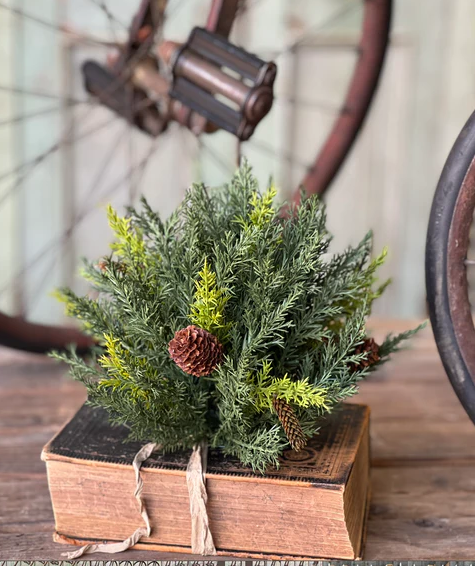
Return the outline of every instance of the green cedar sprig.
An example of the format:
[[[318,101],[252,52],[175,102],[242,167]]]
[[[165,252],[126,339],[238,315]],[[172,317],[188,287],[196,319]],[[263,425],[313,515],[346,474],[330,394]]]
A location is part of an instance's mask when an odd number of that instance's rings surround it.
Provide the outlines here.
[[[329,258],[330,235],[326,228],[326,210],[319,198],[302,196],[301,205],[285,216],[275,204],[275,189],[271,186],[261,194],[250,167],[246,162],[225,187],[213,191],[200,184],[192,186],[179,208],[164,222],[143,199],[141,209],[129,209],[125,218],[109,207],[108,218],[115,237],[110,256],[98,262],[84,261],[83,273],[98,298],[80,297],[67,288],[58,292],[68,311],[99,344],[88,359],[81,359],[74,351],[52,354],[69,364],[72,376],[86,385],[90,404],[106,408],[113,422],[128,425],[132,439],[158,442],[167,450],[189,448],[202,439],[260,471],[278,463],[278,457],[289,444],[271,403],[276,396],[291,405],[306,435],[311,436],[319,427],[320,419],[342,401],[357,392],[358,384],[418,329],[387,338],[380,347],[381,362],[364,368],[365,353],[355,353],[366,336],[366,320],[372,305],[387,285],[377,282],[377,270],[384,261],[386,251],[372,259],[372,234],[367,234],[359,244]],[[183,372],[170,357],[167,345],[177,331],[193,323],[216,335],[224,346],[224,359],[210,376],[197,378]]]

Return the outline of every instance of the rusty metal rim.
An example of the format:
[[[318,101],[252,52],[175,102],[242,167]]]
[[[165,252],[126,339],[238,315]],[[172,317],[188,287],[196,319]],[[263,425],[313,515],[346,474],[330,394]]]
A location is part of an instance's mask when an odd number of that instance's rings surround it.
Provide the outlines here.
[[[302,182],[308,194],[322,194],[327,190],[343,164],[353,145],[368,113],[377,87],[383,66],[388,45],[392,10],[392,0],[364,0],[365,5],[362,29],[360,42],[358,47],[359,57],[355,67],[341,112],[317,157]],[[299,190],[295,190],[294,201],[298,203],[300,196]]]
[[[471,162],[462,184],[456,200],[454,211],[447,244],[447,287],[450,312],[456,339],[463,359],[473,381],[475,377],[475,329],[468,292],[468,282],[465,263],[470,242],[470,228],[472,224],[475,207],[475,156]]]
[[[62,350],[69,344],[75,344],[79,355],[88,350],[94,343],[92,339],[73,328],[49,326],[31,323],[22,318],[9,316],[0,312],[0,344],[5,347],[22,350],[34,353],[45,353],[53,349]]]
[[[475,207],[475,111],[465,125],[457,139],[449,155],[443,170],[435,193],[430,215],[426,246],[426,275],[427,297],[432,328],[441,359],[454,390],[471,420],[475,423],[475,329],[468,294],[468,284],[465,261],[469,245],[469,233]]]

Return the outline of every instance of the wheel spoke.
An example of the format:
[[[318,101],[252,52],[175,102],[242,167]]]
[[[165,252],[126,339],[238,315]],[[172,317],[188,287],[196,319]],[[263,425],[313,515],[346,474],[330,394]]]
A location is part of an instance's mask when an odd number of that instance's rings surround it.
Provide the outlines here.
[[[314,25],[310,26],[305,32],[304,35],[281,50],[273,52],[266,52],[267,56],[276,59],[286,54],[291,52],[301,45],[304,44],[308,37],[326,29],[330,28],[339,21],[342,17],[347,15],[354,11],[360,4],[357,2],[351,1],[338,10],[337,10],[332,14],[323,22],[318,22]]]
[[[3,85],[0,84],[0,91],[9,92],[13,94],[19,94],[43,98],[56,99],[67,103],[76,104],[87,104],[96,105],[96,103],[92,100],[87,99],[81,100],[54,94],[36,91],[26,90],[19,87],[15,87]]]
[[[58,106],[49,108],[45,109],[32,113],[14,116],[10,118],[4,120],[0,120],[0,127],[3,126],[15,123],[19,123],[38,117],[55,113],[64,109]],[[72,103],[67,106],[71,107],[82,103]]]
[[[76,142],[84,139],[115,121],[116,117],[111,118],[106,121],[80,134],[74,138],[67,136],[56,142],[45,151],[31,160],[24,163],[15,168],[8,171],[0,176],[0,181],[1,181],[13,175],[26,173],[27,175],[34,168],[41,163],[48,157],[59,149],[64,143],[76,143]],[[6,191],[0,199],[0,206],[8,194],[18,186],[16,183],[12,188]],[[24,180],[24,175],[20,180],[20,181]]]
[[[134,133],[132,127],[128,131],[128,154],[129,168],[132,169],[134,161],[134,141],[133,137]],[[135,198],[136,185],[134,183],[134,176],[132,175],[130,179],[128,194],[129,205],[133,205],[132,204]],[[133,90],[129,87],[128,89],[129,105],[131,109],[131,116],[135,115],[134,114],[134,103]]]
[[[241,165],[242,157],[242,141],[238,139],[236,142],[236,166],[238,169]]]
[[[124,139],[126,135],[120,136],[119,143],[114,136],[112,143],[103,160],[89,189],[83,199],[83,204],[81,212],[77,215],[74,215],[70,223],[58,239],[55,240],[40,252],[37,258],[36,256],[33,262],[29,264],[25,271],[29,270],[37,263],[50,254],[65,246],[69,241],[74,233],[75,229],[85,215],[85,210],[89,211],[92,207],[89,208],[89,204],[96,193],[105,174],[113,162],[114,155],[121,146],[121,143]],[[44,276],[36,287],[31,296],[31,300],[35,305],[35,299],[39,294],[45,283],[49,274],[55,266],[58,259],[58,254],[54,254],[46,271]],[[129,126],[127,125],[124,131],[124,135]]]
[[[2,1],[0,1],[0,9],[7,10],[27,20],[32,21],[46,28],[51,29],[59,33],[64,33],[75,37],[86,43],[94,45],[107,46],[104,42],[91,36],[83,36],[64,26],[58,25],[23,11],[23,10],[8,5]]]
[[[27,265],[22,267],[10,280],[17,280],[24,275],[50,253],[62,246],[71,238],[76,228],[88,217],[90,213],[96,209],[95,204],[86,203],[87,205],[76,216],[74,220],[62,234],[47,246],[40,251]],[[141,179],[150,160],[156,151],[160,138],[155,138],[152,142],[149,150],[143,159],[134,168],[130,170],[110,187],[106,192],[101,195],[101,199],[108,197],[114,193],[123,183],[128,181],[133,173],[138,171],[138,177]],[[0,290],[0,296],[8,290],[10,283],[6,283]]]
[[[49,156],[56,152],[63,143],[72,143],[93,133],[110,123],[110,121],[89,131],[75,139],[71,139],[72,130],[72,126],[59,142],[55,143],[42,154],[12,170],[0,176],[0,181],[14,174],[20,174],[19,179],[5,192],[0,197],[0,207],[14,190],[18,188],[27,175]],[[127,62],[123,70],[104,92],[104,94],[112,94],[130,78],[134,67],[146,53],[149,47],[146,42],[141,45]],[[82,120],[88,117],[93,108],[89,108]],[[10,8],[0,1],[0,8],[10,9]],[[23,15],[21,9],[14,12]],[[150,104],[149,100],[145,100],[146,104]]]
[[[270,145],[264,142],[257,140],[251,138],[246,144],[255,148],[263,151],[269,155],[283,159],[293,164],[300,166],[306,170],[310,169],[311,165],[302,161],[297,158],[292,154],[288,152],[278,153],[277,155],[277,150]]]
[[[112,163],[112,159],[114,155],[118,150],[121,146],[122,143],[125,138],[125,135],[130,126],[127,125],[124,131],[124,135],[118,140],[114,137],[110,148],[105,157],[103,162],[98,171],[95,178],[83,200],[84,203],[89,203],[94,195],[98,190],[105,174],[109,168]],[[69,229],[73,230],[76,225],[72,224]]]
[[[33,21],[45,27],[52,29],[59,32],[63,31],[59,25],[49,22],[31,14],[29,14],[18,8],[9,5],[1,1],[0,2],[0,8],[7,10],[27,20]]]
[[[50,275],[53,271],[57,263],[58,259],[58,254],[55,254],[45,268],[39,282],[35,285],[35,289],[31,293],[29,292],[29,296],[27,300],[28,304],[27,307],[30,312],[35,308],[38,303],[42,291]],[[28,312],[25,312],[21,314],[24,317]]]
[[[146,156],[139,164],[135,171],[135,186],[137,190],[140,186],[146,171],[148,164],[158,148],[159,139],[157,136],[152,142],[149,151]]]
[[[177,0],[171,8],[169,5],[167,6],[168,10],[165,13],[167,20],[171,19],[174,15],[176,15],[186,2],[186,0]]]
[[[298,99],[291,97],[279,96],[274,99],[274,103],[282,103],[295,105],[297,107],[305,108],[313,110],[318,110],[323,113],[328,114],[333,116],[340,113],[342,109],[332,104],[321,101],[315,101]]]
[[[207,145],[198,137],[198,143],[200,148],[206,151],[211,157],[227,175],[232,174],[234,171],[233,167],[228,163],[226,163],[225,159],[214,150]]]
[[[65,136],[51,146],[44,152],[33,159],[1,175],[0,176],[0,181],[18,173],[19,177],[0,197],[0,208],[5,201],[21,184],[30,173],[41,163],[47,158],[58,150],[62,145],[74,143],[80,141],[112,124],[117,119],[115,115],[101,123],[79,134],[75,138],[71,137],[73,132],[73,126],[72,124]],[[139,110],[153,103],[146,98],[141,104],[137,105],[136,110]],[[85,119],[91,111],[89,108],[87,114],[81,118]]]
[[[139,170],[140,179],[144,173],[147,166],[151,158],[157,149],[160,137],[156,137],[153,141],[149,150],[146,155],[136,166],[132,166],[126,174],[118,181],[113,184],[106,192],[101,195],[101,198],[108,197],[114,193],[123,183],[129,182],[132,176]],[[88,212],[83,216],[85,217],[89,212]]]
[[[110,29],[116,43],[118,43],[117,38],[115,27],[115,24],[119,25],[123,30],[127,31],[128,29],[126,25],[114,15],[106,4],[104,0],[88,0],[100,9],[106,16],[109,22]]]
[[[86,198],[87,207],[80,212],[60,237],[54,242],[45,248],[26,266],[21,270],[24,272],[31,268],[59,246],[64,246],[71,237],[76,227],[93,209],[89,204],[89,197],[94,193],[111,161],[112,156],[119,146],[114,139],[114,144],[104,164],[91,187]],[[113,119],[71,140],[74,122],[70,126],[69,130],[62,140],[52,146],[45,152],[27,164],[21,165],[24,173],[10,189],[0,200],[0,206],[9,193],[16,188],[35,167],[58,149],[64,143],[72,143],[93,133],[115,120],[115,115]],[[139,47],[128,61],[120,74],[104,92],[112,93],[129,79],[135,65],[148,50],[149,46],[145,43]],[[108,190],[106,194],[113,193],[125,181],[130,181],[133,177],[135,171],[139,168],[141,177],[149,160],[156,149],[155,144],[155,139],[151,150],[135,169],[132,162],[126,176]],[[54,256],[37,288],[38,293],[43,286],[48,275],[58,259]],[[130,119],[132,119],[135,111],[139,111],[154,102],[146,99],[135,108],[131,107]],[[112,14],[107,12],[112,31]],[[101,1],[103,9],[107,10],[107,6]],[[92,109],[89,109],[88,113],[81,119],[85,119]],[[34,302],[36,292],[33,297]]]

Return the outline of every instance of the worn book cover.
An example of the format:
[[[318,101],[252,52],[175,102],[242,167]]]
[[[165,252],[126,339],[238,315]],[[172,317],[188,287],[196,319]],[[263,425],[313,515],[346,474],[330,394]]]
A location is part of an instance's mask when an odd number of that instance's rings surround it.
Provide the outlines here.
[[[288,450],[281,456],[279,469],[269,470],[264,476],[242,466],[236,459],[225,457],[217,450],[209,450],[206,478],[210,527],[219,554],[240,557],[304,559],[327,558],[355,559],[361,557],[369,493],[369,409],[362,405],[344,404],[324,420],[319,432],[300,453]],[[42,456],[46,464],[56,527],[55,540],[76,544],[93,541],[119,541],[128,537],[142,522],[134,496],[135,482],[132,460],[143,444],[127,441],[127,427],[110,425],[105,411],[85,405],[45,447]],[[152,524],[152,536],[141,540],[137,547],[174,552],[190,552],[191,529],[188,492],[185,478],[186,468],[191,451],[181,451],[171,454],[154,453],[143,465],[141,472],[144,482],[143,496]]]

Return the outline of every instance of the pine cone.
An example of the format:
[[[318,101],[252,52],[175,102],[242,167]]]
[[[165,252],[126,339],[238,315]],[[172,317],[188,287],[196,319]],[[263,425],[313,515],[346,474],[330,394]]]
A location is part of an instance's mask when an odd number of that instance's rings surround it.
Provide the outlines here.
[[[169,343],[169,353],[174,362],[186,373],[199,377],[209,375],[217,366],[222,360],[223,352],[223,348],[216,337],[207,331],[194,325],[191,325],[176,332],[174,337]]]
[[[350,366],[351,371],[356,372],[373,365],[380,360],[379,350],[379,346],[373,338],[366,338],[360,345],[355,348],[354,353],[356,355],[365,352],[367,353],[366,359],[359,360],[359,363],[351,363]]]
[[[97,266],[100,271],[105,272],[107,268],[108,268],[113,265],[115,266],[116,270],[120,273],[125,273],[127,270],[126,266],[123,262],[115,261],[110,261],[109,258],[101,258],[98,263]]]
[[[298,452],[307,444],[307,440],[296,415],[295,414],[291,406],[283,400],[274,397],[273,401],[273,405],[292,448]]]

